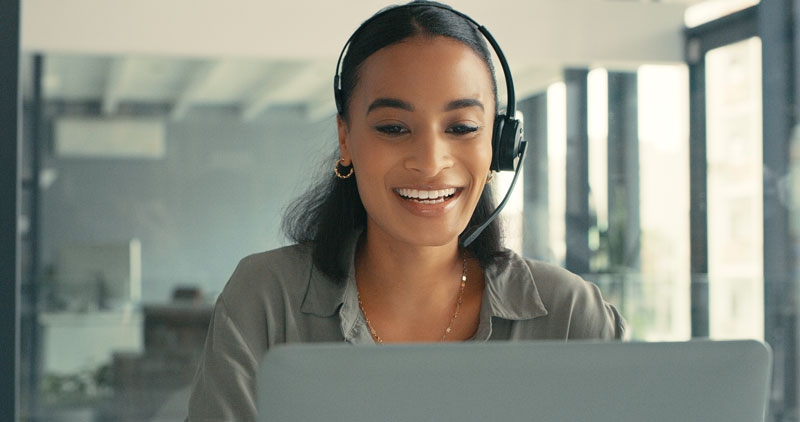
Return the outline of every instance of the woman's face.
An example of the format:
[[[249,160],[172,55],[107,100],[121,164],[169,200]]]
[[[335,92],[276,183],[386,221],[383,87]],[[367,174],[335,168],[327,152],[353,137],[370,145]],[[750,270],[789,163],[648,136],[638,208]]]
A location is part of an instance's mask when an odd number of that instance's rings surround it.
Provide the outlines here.
[[[440,246],[455,242],[468,223],[484,188],[491,161],[491,141],[495,107],[492,81],[488,67],[472,49],[456,40],[444,37],[415,37],[379,50],[363,62],[358,83],[353,92],[348,110],[349,122],[339,121],[340,153],[346,165],[352,163],[360,196],[367,213],[367,230],[369,235],[420,246]]]

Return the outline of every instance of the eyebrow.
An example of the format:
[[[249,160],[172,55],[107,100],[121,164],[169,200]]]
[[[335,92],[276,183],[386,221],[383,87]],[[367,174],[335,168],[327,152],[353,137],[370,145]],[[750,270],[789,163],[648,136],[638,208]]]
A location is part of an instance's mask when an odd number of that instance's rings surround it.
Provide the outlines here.
[[[367,115],[375,109],[384,108],[396,108],[408,111],[414,111],[414,106],[406,101],[394,98],[378,98],[369,105],[367,112]],[[484,111],[483,103],[476,99],[469,99],[465,98],[452,101],[448,103],[444,110],[447,111],[451,111],[463,108],[477,107]]]
[[[451,111],[462,108],[474,107],[478,107],[482,110],[484,110],[484,106],[479,100],[475,99],[459,99],[451,102],[445,107],[445,111]]]
[[[414,107],[409,103],[398,99],[392,98],[378,98],[370,104],[368,108],[367,113],[368,114],[374,110],[380,108],[397,108],[408,111],[414,111]]]

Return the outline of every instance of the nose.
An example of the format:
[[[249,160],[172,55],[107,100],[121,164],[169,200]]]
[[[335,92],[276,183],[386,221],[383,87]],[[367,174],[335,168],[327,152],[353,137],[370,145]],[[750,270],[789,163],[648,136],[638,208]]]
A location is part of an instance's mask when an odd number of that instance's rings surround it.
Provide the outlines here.
[[[450,141],[433,130],[429,130],[422,133],[418,133],[409,145],[410,147],[406,161],[406,168],[413,170],[427,177],[432,177],[437,175],[443,170],[452,167],[454,163],[454,159],[452,154]]]

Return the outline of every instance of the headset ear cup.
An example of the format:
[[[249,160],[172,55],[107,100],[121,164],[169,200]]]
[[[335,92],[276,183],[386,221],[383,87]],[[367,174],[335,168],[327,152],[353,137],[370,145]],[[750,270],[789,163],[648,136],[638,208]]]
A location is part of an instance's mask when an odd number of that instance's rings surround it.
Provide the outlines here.
[[[504,137],[507,137],[504,144],[507,148],[507,155],[508,163],[507,170],[516,171],[516,167],[520,165],[518,159],[521,154],[523,136],[521,122],[515,118],[507,117],[507,121],[504,126]]]
[[[515,161],[520,152],[520,146],[522,138],[519,121],[504,115],[498,115],[495,120],[492,144],[493,148],[493,155],[491,169],[495,171],[514,171],[516,167]]]
[[[503,134],[503,130],[506,116],[502,115],[498,115],[495,117],[492,136],[492,159],[490,169],[493,171],[500,171],[501,167],[500,163],[502,159],[502,152],[501,147]]]

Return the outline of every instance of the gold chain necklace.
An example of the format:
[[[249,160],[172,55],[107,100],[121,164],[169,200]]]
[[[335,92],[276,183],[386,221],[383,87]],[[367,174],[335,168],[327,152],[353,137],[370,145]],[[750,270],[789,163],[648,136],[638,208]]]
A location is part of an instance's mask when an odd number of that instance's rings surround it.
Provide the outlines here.
[[[458,316],[463,299],[464,292],[466,284],[466,275],[467,265],[466,255],[464,254],[462,258],[462,271],[459,296],[456,305],[455,311],[440,341],[444,342],[447,336],[453,330],[454,323]],[[384,342],[382,338],[378,335],[366,313],[359,293],[357,288],[357,297],[360,310],[364,318],[368,328],[372,336],[377,343],[382,345]]]

